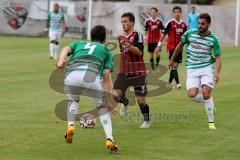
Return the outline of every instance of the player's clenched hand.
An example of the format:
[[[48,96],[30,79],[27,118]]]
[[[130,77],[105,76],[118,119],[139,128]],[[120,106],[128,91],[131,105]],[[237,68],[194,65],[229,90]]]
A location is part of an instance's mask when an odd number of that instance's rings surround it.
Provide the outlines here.
[[[215,84],[217,84],[218,83],[220,78],[219,74],[216,74],[215,77]]]
[[[64,62],[60,61],[56,63],[56,66],[59,68],[64,68]]]

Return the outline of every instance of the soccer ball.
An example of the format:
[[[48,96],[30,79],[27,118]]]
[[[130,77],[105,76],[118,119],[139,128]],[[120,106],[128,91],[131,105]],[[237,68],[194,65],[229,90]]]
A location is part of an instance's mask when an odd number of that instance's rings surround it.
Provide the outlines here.
[[[93,128],[96,124],[96,117],[94,115],[86,113],[86,114],[81,115],[80,120],[80,126],[83,128]]]

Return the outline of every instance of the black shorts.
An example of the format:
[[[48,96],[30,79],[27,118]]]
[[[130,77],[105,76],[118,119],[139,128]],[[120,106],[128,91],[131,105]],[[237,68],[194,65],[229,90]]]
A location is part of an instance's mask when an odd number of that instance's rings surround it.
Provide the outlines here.
[[[158,43],[148,43],[148,52],[149,52],[153,53],[155,49],[156,48]]]
[[[181,51],[175,59],[174,62],[177,63],[182,63],[182,53]],[[174,52],[175,51],[168,51],[169,56],[169,60],[170,60]]]
[[[138,76],[128,76],[122,73],[119,73],[114,83],[113,89],[116,90],[121,90],[122,94],[122,97],[125,97],[125,93],[129,86],[133,86],[134,87],[135,95],[138,96],[146,96],[147,94],[147,86],[146,75]]]

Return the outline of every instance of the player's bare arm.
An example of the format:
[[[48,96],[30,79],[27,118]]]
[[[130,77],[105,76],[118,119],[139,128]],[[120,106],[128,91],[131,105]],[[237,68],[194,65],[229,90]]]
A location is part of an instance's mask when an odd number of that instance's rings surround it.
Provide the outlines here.
[[[162,33],[159,41],[160,42],[162,43],[165,37],[165,35],[166,34]]]
[[[130,45],[130,51],[135,54],[140,55],[142,55],[143,54],[141,50],[137,47]]]
[[[111,72],[110,69],[106,69],[104,70],[103,83],[103,87],[105,94],[105,96],[108,96],[106,97],[105,98],[105,104],[106,104],[109,111],[110,112],[116,113],[118,111],[116,110],[115,110],[111,100],[111,97],[109,97],[111,94],[109,94],[112,88],[111,76]]]
[[[128,50],[137,55],[142,55],[143,54],[141,50],[137,47],[130,44],[129,42],[125,41],[121,43],[123,43],[123,44],[127,49]]]
[[[65,20],[63,20],[62,23],[63,29],[62,34],[62,38],[65,33],[66,33],[67,29]]]
[[[221,60],[221,55],[217,55],[219,56],[215,56],[216,60],[216,68],[215,81],[216,85],[219,81],[220,77],[221,63],[222,63]]]
[[[49,22],[49,20],[47,20],[44,30],[44,35],[46,36],[48,32]]]
[[[49,23],[48,19],[45,26],[45,31],[48,31]]]
[[[165,37],[165,35],[166,34],[162,33],[159,41],[157,45],[158,47],[157,46],[156,51],[161,51],[162,49],[162,43]]]
[[[169,62],[169,67],[172,67],[174,63],[175,58],[177,57],[179,53],[183,50],[184,44],[185,43],[180,42],[177,46],[175,50],[174,51],[173,55]]]
[[[104,91],[108,92],[108,94],[111,90],[111,80],[110,76],[111,78],[111,73],[110,69],[106,69],[104,70],[103,83],[103,87]]]
[[[147,38],[148,34],[147,31],[144,31],[144,43],[147,43]]]
[[[68,55],[72,54],[71,53],[71,48],[68,46],[67,46],[63,48],[61,52],[59,60],[56,65],[58,68],[63,68],[65,64],[66,63],[68,58],[67,59]]]

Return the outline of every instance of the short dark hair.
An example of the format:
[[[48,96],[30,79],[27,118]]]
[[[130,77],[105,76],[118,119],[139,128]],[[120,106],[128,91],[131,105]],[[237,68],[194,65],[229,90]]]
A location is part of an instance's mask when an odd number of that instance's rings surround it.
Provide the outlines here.
[[[102,25],[99,25],[95,26],[95,27],[91,29],[91,40],[93,41],[97,41],[103,43],[106,39],[106,28]]]
[[[130,22],[133,22],[135,25],[135,17],[133,13],[131,12],[128,12],[124,13],[121,17],[121,18],[126,17],[128,17]]]
[[[211,23],[211,18],[209,14],[207,13],[202,13],[199,15],[199,19],[206,19],[208,23]]]
[[[152,7],[151,10],[156,10],[154,11],[158,12],[158,9],[156,7]]]
[[[174,12],[176,10],[180,10],[181,13],[182,11],[181,7],[177,6],[175,6],[172,11]]]

